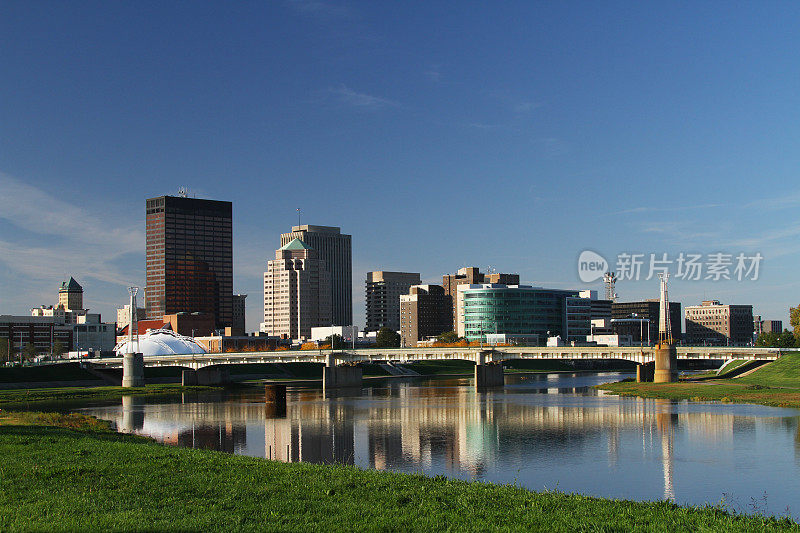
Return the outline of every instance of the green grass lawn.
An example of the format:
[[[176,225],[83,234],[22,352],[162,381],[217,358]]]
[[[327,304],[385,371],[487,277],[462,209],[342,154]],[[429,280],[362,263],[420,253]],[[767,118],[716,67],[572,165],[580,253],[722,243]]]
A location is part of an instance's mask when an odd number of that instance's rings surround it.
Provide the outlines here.
[[[644,503],[601,499],[555,492],[534,493],[518,487],[364,470],[353,467],[281,463],[220,452],[171,447],[138,437],[116,434],[80,415],[53,415],[28,413],[0,424],[0,455],[3,459],[0,481],[0,529],[4,531],[146,531],[568,531],[800,531],[797,523],[757,516],[735,516],[717,508],[680,507],[667,502]],[[39,423],[66,427],[43,427]]]
[[[101,401],[118,399],[128,395],[144,395],[175,394],[190,392],[220,390],[218,387],[200,386],[185,387],[172,384],[156,384],[143,387],[124,388],[111,386],[103,387],[74,387],[31,389],[14,389],[0,391],[0,409],[25,409],[37,404],[47,402],[65,402],[79,400]]]
[[[0,383],[39,382],[64,381],[91,380],[99,380],[98,377],[82,369],[78,362],[72,363],[64,363],[50,364],[22,367],[0,367]]]
[[[800,408],[800,353],[790,353],[782,356],[776,361],[763,366],[746,376],[727,379],[723,376],[719,379],[695,382],[687,381],[676,383],[647,383],[623,382],[600,385],[596,388],[610,391],[620,395],[650,398],[662,398],[678,400],[721,401],[743,402],[782,407]]]
[[[750,374],[736,379],[735,381],[749,384],[776,387],[787,387],[800,389],[800,353],[794,353],[783,355],[775,361],[762,367]]]

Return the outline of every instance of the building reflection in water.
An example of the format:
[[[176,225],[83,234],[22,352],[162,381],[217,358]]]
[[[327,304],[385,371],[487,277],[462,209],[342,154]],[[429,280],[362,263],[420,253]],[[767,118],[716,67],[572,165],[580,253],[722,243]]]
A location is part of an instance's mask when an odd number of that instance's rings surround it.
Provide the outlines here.
[[[486,472],[508,464],[525,465],[527,459],[567,462],[574,450],[595,446],[612,470],[620,469],[636,457],[660,456],[664,499],[676,500],[674,464],[677,430],[686,442],[712,447],[731,441],[735,433],[754,432],[755,418],[711,410],[694,412],[665,400],[598,398],[603,394],[585,386],[559,387],[539,378],[526,382],[512,376],[505,388],[478,392],[464,380],[438,380],[435,386],[414,386],[398,381],[384,386],[332,394],[313,389],[288,389],[286,412],[276,412],[256,394],[208,398],[201,396],[184,397],[180,403],[147,403],[134,396],[123,397],[121,408],[92,413],[115,422],[120,431],[148,435],[166,443],[261,456],[278,461],[355,464],[380,469],[426,472],[433,466],[457,477],[483,477]],[[787,426],[794,438],[800,458],[800,430],[795,416],[770,419]],[[641,438],[641,450],[630,446]]]

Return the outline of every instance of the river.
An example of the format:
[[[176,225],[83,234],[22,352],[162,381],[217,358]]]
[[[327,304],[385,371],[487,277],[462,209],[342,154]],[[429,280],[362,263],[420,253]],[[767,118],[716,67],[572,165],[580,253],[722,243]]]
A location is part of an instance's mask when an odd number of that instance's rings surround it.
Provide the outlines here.
[[[507,374],[505,387],[477,392],[469,378],[367,380],[361,389],[331,393],[309,387],[288,387],[286,413],[277,413],[264,402],[263,391],[214,392],[156,399],[152,397],[127,397],[118,405],[86,405],[80,411],[114,422],[118,430],[149,436],[165,443],[289,461],[354,464],[361,467],[522,485],[533,490],[555,490],[604,497],[643,500],[669,499],[684,505],[722,504],[730,511],[800,517],[800,411],[753,405],[622,398],[593,389],[592,385],[622,379],[624,374],[598,373],[590,374]]]

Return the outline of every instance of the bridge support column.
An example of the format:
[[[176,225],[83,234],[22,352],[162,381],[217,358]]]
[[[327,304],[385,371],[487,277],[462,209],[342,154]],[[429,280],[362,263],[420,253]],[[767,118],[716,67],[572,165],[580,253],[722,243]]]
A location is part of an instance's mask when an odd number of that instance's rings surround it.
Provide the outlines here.
[[[357,366],[326,366],[323,369],[323,389],[350,387],[361,387],[362,383],[362,369]]]
[[[145,385],[144,374],[144,362],[142,353],[127,353],[123,355],[123,370],[122,387],[141,387]]]
[[[143,428],[144,422],[144,412],[139,408],[143,404],[143,400],[131,395],[126,395],[122,397],[122,415],[119,427],[120,432],[125,433],[132,433]]]
[[[276,418],[286,416],[286,385],[276,384],[278,385],[270,384],[265,386],[265,398],[266,418]]]
[[[653,382],[654,367],[654,363],[650,362],[651,363],[646,363],[637,365],[636,370],[636,382]]]
[[[198,370],[196,372],[197,385],[224,385],[230,383],[230,374],[228,368],[210,367],[206,367]]]
[[[656,383],[661,383],[674,382],[678,381],[677,358],[677,353],[676,346],[669,344],[660,344],[655,347],[655,364],[653,380]]]
[[[196,370],[183,370],[181,373],[181,386],[193,386],[198,385],[198,379]]]
[[[475,376],[475,384],[477,388],[496,387],[504,386],[504,376],[503,367],[501,362],[496,362],[486,363],[486,356],[491,352],[481,352],[477,359],[474,372]]]

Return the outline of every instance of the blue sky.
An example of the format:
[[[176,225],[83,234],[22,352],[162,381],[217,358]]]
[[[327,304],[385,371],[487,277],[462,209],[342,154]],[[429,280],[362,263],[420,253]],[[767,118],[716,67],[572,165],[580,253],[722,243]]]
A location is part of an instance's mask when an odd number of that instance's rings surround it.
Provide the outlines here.
[[[674,281],[670,296],[686,305],[711,297],[727,303],[750,303],[764,317],[788,320],[788,307],[800,303],[796,265],[800,256],[799,185],[800,95],[800,4],[787,2],[555,3],[328,2],[311,0],[237,3],[163,2],[5,2],[0,5],[0,291],[0,313],[26,314],[31,306],[54,303],[61,279],[72,274],[84,285],[86,305],[113,321],[114,309],[125,302],[128,284],[144,285],[144,199],[187,188],[198,197],[229,200],[234,204],[235,291],[248,293],[248,329],[259,325],[264,265],[302,208],[303,223],[340,226],[353,236],[354,315],[363,324],[363,281],[368,270],[418,270],[428,282],[468,265],[520,273],[524,282],[555,287],[583,287],[576,270],[579,252],[591,248],[614,263],[617,253],[760,253],[764,256],[758,281]],[[618,282],[621,300],[658,296],[657,281]]]

